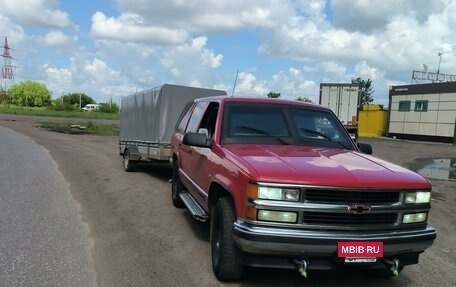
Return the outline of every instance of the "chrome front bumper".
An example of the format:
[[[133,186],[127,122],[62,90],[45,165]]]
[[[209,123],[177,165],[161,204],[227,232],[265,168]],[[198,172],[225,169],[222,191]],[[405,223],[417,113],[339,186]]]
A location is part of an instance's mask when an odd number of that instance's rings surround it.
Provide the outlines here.
[[[436,231],[431,226],[421,230],[374,231],[333,231],[311,230],[287,229],[268,227],[261,227],[242,222],[234,222],[234,239],[239,249],[247,253],[259,255],[267,255],[293,257],[337,257],[337,248],[338,242],[345,241],[381,241],[384,245],[384,257],[391,257],[399,254],[414,253],[421,253],[433,244],[436,237]]]

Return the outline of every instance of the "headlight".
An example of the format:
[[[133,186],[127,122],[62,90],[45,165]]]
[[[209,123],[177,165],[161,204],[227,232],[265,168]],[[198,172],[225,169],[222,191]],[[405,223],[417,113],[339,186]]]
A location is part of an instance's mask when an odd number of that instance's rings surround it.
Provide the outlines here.
[[[286,222],[284,223],[296,223],[297,219],[297,213],[295,212],[274,211],[271,210],[258,210],[258,220],[263,221]]]
[[[406,224],[411,223],[417,223],[426,221],[427,217],[427,213],[425,212],[421,213],[417,213],[405,214],[403,216],[402,223]]]
[[[299,189],[292,189],[288,188],[276,187],[258,186],[258,198],[261,199],[273,200],[292,201],[299,201]]]
[[[429,203],[431,198],[431,194],[430,191],[420,191],[416,192],[407,192],[405,195],[405,203]]]

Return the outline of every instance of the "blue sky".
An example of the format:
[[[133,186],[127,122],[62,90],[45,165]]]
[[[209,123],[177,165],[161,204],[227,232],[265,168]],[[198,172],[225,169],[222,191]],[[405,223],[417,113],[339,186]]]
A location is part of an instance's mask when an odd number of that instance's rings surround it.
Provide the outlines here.
[[[421,70],[426,63],[431,71],[437,71],[438,52],[442,52],[441,73],[456,74],[455,40],[456,4],[454,0],[382,0],[310,0],[192,1],[172,0],[168,1],[124,0],[97,1],[21,0],[0,0],[0,30],[1,42],[7,35],[15,68],[15,81],[32,80],[45,83],[55,98],[65,93],[84,92],[100,103],[112,99],[119,101],[121,97],[137,91],[168,83],[223,89],[231,93],[236,73],[239,72],[235,95],[265,96],[271,91],[281,93],[283,98],[308,97],[317,103],[320,82],[349,82],[352,77],[370,78],[373,82],[375,103],[387,104],[389,85],[411,84],[411,70]]]

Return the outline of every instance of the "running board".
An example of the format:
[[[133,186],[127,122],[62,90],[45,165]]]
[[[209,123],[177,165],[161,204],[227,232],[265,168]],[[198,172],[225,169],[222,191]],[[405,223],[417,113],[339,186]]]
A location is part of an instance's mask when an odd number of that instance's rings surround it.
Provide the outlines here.
[[[191,195],[187,192],[181,192],[179,195],[185,205],[195,219],[199,221],[206,222],[208,219],[208,215],[204,210]]]

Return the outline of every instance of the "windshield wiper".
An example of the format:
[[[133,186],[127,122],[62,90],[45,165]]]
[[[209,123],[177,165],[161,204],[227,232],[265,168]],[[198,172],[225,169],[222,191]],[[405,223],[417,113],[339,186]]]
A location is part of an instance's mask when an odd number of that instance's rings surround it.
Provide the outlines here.
[[[256,132],[254,133],[265,135],[269,137],[272,137],[276,139],[281,142],[281,143],[286,145],[290,145],[291,144],[287,142],[281,138],[282,137],[272,135],[267,132],[263,130],[248,126],[239,125],[235,127],[241,129],[243,129],[249,131]]]
[[[352,150],[352,148],[340,141],[335,140],[331,137],[324,133],[314,130],[303,128],[300,127],[299,129],[304,132],[310,133],[310,134],[322,137],[332,142],[334,142],[338,144],[345,149]]]

